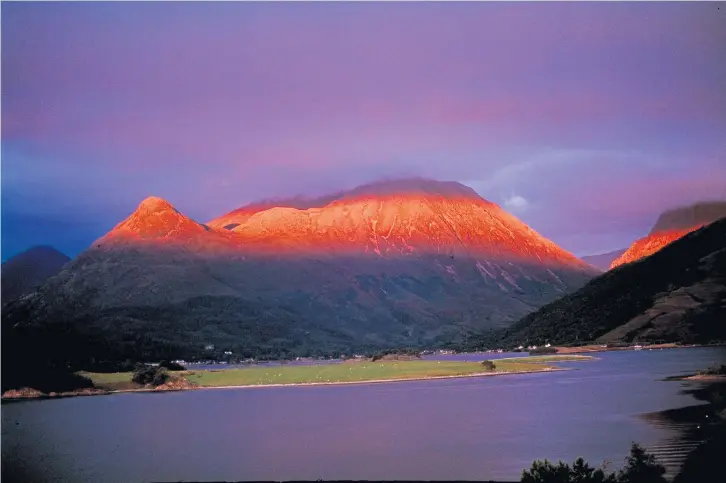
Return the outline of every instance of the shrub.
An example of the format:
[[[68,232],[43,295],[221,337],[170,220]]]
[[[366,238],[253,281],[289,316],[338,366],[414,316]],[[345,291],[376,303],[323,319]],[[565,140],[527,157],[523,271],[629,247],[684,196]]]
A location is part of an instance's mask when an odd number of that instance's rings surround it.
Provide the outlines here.
[[[165,368],[159,368],[156,372],[152,381],[152,386],[158,386],[163,384],[169,380],[170,376]]]
[[[169,378],[168,370],[164,367],[158,366],[144,366],[136,371],[133,375],[132,380],[133,382],[144,385],[151,384],[154,386],[158,386],[164,384]]]
[[[485,370],[489,371],[493,371],[497,368],[496,367],[495,363],[489,360],[484,360],[486,361],[482,361],[481,364],[483,366]]]
[[[137,369],[134,373],[132,377],[132,381],[136,383],[145,385],[151,383],[156,373],[156,368],[152,366],[142,366],[141,368]]]

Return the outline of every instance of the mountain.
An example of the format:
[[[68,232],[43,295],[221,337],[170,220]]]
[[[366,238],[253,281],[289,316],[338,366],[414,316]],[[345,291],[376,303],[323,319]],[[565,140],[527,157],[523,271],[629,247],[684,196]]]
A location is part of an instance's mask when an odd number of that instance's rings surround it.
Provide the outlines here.
[[[540,306],[582,286],[597,271],[463,185],[425,180],[399,180],[371,184],[338,194],[324,205],[306,208],[276,207],[260,210],[230,229],[219,223],[200,224],[184,216],[166,201],[152,197],[40,288],[37,294],[16,304],[2,316],[20,327],[52,325],[61,320],[78,330],[95,332],[98,341],[113,341],[124,357],[199,356],[209,344],[246,356],[306,355],[375,350],[389,347],[433,345],[462,337],[480,327],[504,327]]]
[[[302,210],[310,208],[323,206],[341,196],[342,192],[336,194],[310,198],[302,196],[287,198],[265,200],[251,203],[210,221],[205,225],[215,228],[222,228],[230,230],[244,223],[253,215],[258,212],[277,207],[286,208],[294,208]]]
[[[613,261],[624,253],[626,249],[617,250],[601,254],[579,257],[586,263],[603,271],[608,271]]]
[[[715,201],[711,202],[703,202],[667,211],[661,214],[648,235],[636,241],[621,255],[612,262],[610,268],[614,268],[624,264],[633,262],[656,252],[672,242],[705,225],[713,222],[726,216],[726,201]]]
[[[570,267],[580,270],[587,269],[582,261],[532,230],[498,206],[481,198],[475,191],[458,183],[413,179],[381,182],[361,186],[341,195],[335,200],[322,207],[303,210],[278,207],[256,213],[243,223],[230,231],[263,250],[277,253],[294,252],[349,254],[374,254],[380,256],[402,256],[414,254],[432,254],[470,257],[476,255],[501,258],[511,262],[517,261]]]
[[[254,214],[263,211],[273,208],[293,208],[300,210],[323,207],[336,200],[367,196],[371,197],[395,193],[422,194],[444,193],[457,194],[465,193],[469,196],[478,197],[476,193],[470,188],[455,182],[443,182],[420,178],[409,178],[380,181],[359,186],[349,191],[341,191],[331,194],[315,197],[295,196],[297,197],[264,200],[248,204],[210,221],[206,225],[215,228],[224,228],[230,230],[244,223]]]
[[[71,259],[51,246],[35,246],[9,259],[3,263],[0,270],[2,291],[0,297],[4,303],[34,290],[49,278],[58,273],[65,264]]]
[[[502,343],[511,345],[552,343],[599,342],[631,342],[635,341],[700,342],[726,341],[726,219],[722,219],[685,235],[651,255],[607,272],[592,280],[579,290],[533,312],[506,330]]]

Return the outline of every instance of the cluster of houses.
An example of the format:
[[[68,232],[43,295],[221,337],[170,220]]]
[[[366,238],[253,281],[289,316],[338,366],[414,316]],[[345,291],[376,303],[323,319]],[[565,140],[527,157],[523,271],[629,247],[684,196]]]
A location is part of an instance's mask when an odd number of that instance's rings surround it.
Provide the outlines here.
[[[522,344],[515,349],[517,351],[522,351],[527,350],[532,351],[530,350],[535,350],[539,347],[535,345],[532,345],[528,346],[525,348]],[[548,343],[543,346],[543,347],[547,348],[551,347],[551,344]]]

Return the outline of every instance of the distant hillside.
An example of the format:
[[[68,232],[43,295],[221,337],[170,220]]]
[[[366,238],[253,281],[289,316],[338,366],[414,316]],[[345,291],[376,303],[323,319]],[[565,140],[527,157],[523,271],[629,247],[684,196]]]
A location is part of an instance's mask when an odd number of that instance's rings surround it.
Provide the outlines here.
[[[626,250],[625,248],[601,254],[586,256],[581,257],[581,261],[582,260],[590,265],[599,269],[605,271],[609,270],[611,264],[614,260],[622,255]]]
[[[35,246],[7,260],[0,268],[1,278],[1,296],[3,304],[22,295],[33,291],[49,278],[57,274],[70,258],[52,247],[48,246]]]
[[[713,202],[703,202],[670,210],[661,214],[648,235],[635,241],[625,252],[611,263],[610,268],[612,268],[641,259],[654,253],[676,240],[693,231],[705,225],[726,217],[726,201],[715,201]]]
[[[528,315],[505,331],[500,343],[511,345],[551,343],[555,344],[594,341],[606,342],[663,341],[700,343],[726,340],[726,220],[720,220],[687,235],[646,258],[610,271],[592,280],[579,290],[543,307]]]

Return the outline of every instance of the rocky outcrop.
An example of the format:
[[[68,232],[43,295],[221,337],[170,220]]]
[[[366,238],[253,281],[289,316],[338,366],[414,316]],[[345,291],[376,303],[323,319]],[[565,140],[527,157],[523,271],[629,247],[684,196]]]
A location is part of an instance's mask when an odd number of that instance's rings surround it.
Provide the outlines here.
[[[24,387],[26,388],[13,389],[6,391],[2,394],[2,399],[15,399],[36,398],[45,396],[45,394],[38,390],[31,388]]]
[[[182,377],[177,377],[172,379],[161,385],[155,387],[154,390],[159,391],[166,391],[187,390],[196,389],[198,386],[192,383],[186,379]]]

